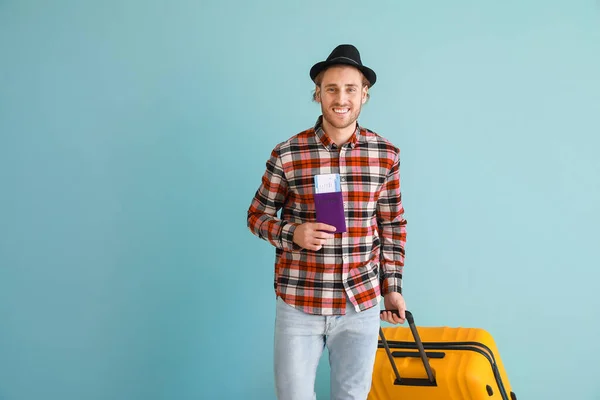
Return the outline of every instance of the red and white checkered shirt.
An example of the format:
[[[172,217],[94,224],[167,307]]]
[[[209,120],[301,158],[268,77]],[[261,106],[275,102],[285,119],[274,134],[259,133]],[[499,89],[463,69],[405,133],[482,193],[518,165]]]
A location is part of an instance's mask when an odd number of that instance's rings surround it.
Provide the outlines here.
[[[406,240],[406,223],[401,197],[399,159],[400,150],[383,137],[357,124],[357,129],[349,141],[341,146],[337,147],[322,129],[322,115],[314,126],[279,144],[273,149],[260,185],[249,207],[247,223],[251,232],[275,246],[275,271],[274,281],[275,293],[287,303],[307,313],[323,315],[341,315],[345,313],[346,299],[350,300],[358,312],[379,304],[380,296],[392,292],[401,292]],[[302,249],[292,241],[295,228],[304,222],[317,222],[313,198],[315,174],[340,174],[344,203],[347,232],[336,234],[318,251]]]

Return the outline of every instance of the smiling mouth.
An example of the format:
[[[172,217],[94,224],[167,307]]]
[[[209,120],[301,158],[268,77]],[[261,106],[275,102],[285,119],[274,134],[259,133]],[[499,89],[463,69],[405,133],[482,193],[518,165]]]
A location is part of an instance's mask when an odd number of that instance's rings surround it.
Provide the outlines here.
[[[349,108],[334,108],[333,110],[336,114],[341,115],[347,114],[349,112]]]

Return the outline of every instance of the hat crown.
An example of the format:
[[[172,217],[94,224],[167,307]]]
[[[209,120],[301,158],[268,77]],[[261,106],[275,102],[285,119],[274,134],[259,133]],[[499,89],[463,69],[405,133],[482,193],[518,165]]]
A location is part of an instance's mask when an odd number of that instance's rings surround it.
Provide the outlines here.
[[[360,54],[358,50],[355,46],[348,44],[339,45],[332,51],[326,61],[331,61],[340,58],[344,58],[349,59],[353,61],[359,65],[362,65]]]

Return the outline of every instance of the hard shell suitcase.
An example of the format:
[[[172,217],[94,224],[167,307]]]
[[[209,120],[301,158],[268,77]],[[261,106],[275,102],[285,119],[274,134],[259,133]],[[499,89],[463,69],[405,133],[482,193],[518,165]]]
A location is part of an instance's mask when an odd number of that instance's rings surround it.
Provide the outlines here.
[[[373,371],[371,389],[367,400],[409,400],[416,399],[439,400],[517,400],[516,394],[512,390],[493,337],[486,331],[480,328],[428,327],[416,327],[413,316],[410,312],[406,310],[406,319],[410,327],[392,327],[380,328],[380,338]]]

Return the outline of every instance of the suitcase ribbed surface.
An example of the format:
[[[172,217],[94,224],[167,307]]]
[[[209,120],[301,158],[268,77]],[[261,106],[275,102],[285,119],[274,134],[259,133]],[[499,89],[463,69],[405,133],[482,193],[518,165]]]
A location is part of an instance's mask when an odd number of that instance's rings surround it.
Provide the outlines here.
[[[444,358],[428,358],[438,386],[412,386],[394,385],[395,376],[384,348],[378,348],[373,373],[373,381],[369,400],[414,399],[472,400],[487,399],[494,400],[503,399],[489,360],[477,351],[444,349],[440,350],[427,349],[428,343],[437,342],[449,343],[464,342],[478,342],[487,346],[493,353],[504,388],[509,399],[511,399],[511,388],[493,338],[486,330],[476,328],[428,327],[417,327],[419,334],[427,352],[444,353]],[[401,378],[428,378],[420,357],[394,357]],[[382,328],[392,352],[411,352],[418,353],[417,349],[398,348],[394,342],[415,342],[409,327],[399,326]],[[487,354],[485,350],[480,350]]]

